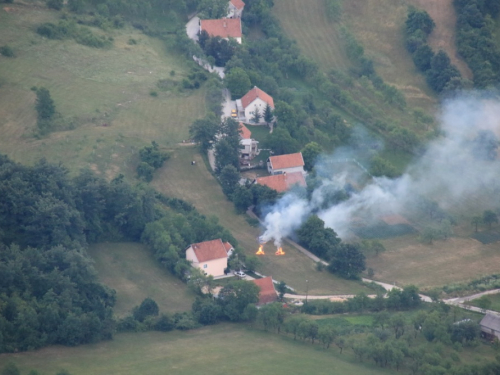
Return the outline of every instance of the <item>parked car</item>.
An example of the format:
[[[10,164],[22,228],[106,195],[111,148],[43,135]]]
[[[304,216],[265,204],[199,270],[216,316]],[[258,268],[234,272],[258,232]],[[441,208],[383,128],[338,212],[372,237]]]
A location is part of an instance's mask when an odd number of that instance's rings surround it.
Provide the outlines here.
[[[234,110],[231,110],[231,116],[232,118],[236,118],[237,117],[237,113],[236,109],[232,109]]]
[[[235,271],[234,274],[239,277],[242,278],[246,276],[246,274],[240,270],[241,271]]]

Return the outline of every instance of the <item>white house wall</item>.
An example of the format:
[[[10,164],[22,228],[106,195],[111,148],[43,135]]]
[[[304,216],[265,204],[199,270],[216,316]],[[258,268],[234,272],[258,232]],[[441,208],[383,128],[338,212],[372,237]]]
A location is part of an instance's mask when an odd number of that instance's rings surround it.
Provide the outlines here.
[[[258,122],[262,124],[265,123],[264,117],[264,113],[267,106],[267,103],[261,99],[260,98],[256,98],[255,100],[248,105],[245,109],[245,116],[246,120],[250,122],[252,119],[254,115],[256,108],[258,108],[261,116],[260,122]]]

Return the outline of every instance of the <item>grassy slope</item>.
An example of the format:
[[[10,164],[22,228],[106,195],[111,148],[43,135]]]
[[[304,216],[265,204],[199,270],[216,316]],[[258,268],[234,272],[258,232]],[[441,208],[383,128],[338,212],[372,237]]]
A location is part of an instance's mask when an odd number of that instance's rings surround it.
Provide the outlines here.
[[[0,355],[0,366],[10,360],[17,364],[24,374],[30,369],[37,369],[43,373],[54,373],[63,368],[69,371],[72,375],[97,374],[121,375],[144,374],[152,375],[161,374],[270,374],[278,375],[311,373],[318,374],[356,374],[361,375],[396,374],[394,370],[374,368],[371,364],[358,364],[350,354],[340,355],[335,347],[325,351],[318,345],[314,346],[272,334],[247,329],[239,325],[222,324],[187,332],[119,334],[112,341],[72,348],[54,346],[34,352],[6,355]]]
[[[426,85],[424,78],[416,72],[410,57],[404,48],[403,37],[401,30],[406,14],[406,7],[398,0],[361,0],[359,1],[343,1],[343,23],[347,25],[364,47],[367,55],[374,60],[376,70],[387,83],[397,86],[404,94],[410,106],[416,106],[433,111],[434,99]],[[302,51],[319,64],[321,68],[327,71],[330,69],[345,70],[349,67],[349,62],[346,58],[339,31],[340,25],[328,20],[325,11],[324,0],[275,0],[275,14],[280,21],[286,33],[296,40]]]
[[[189,311],[194,300],[194,294],[189,291],[186,285],[172,275],[164,271],[153,258],[150,253],[143,245],[132,243],[101,243],[92,246],[88,251],[95,261],[95,267],[98,272],[99,281],[116,290],[117,294],[117,299],[114,311],[117,316],[123,316],[130,312],[132,308],[140,304],[145,298],[150,297],[157,302],[161,312],[173,312]]]
[[[158,173],[152,183],[156,189],[168,195],[184,199],[192,203],[199,211],[208,216],[213,215],[217,216],[222,224],[233,233],[247,254],[253,254],[258,249],[257,238],[261,233],[260,229],[251,227],[246,221],[243,215],[235,215],[232,203],[228,201],[222,192],[218,183],[207,169],[197,149],[191,146],[179,146],[173,150],[171,158]],[[274,254],[275,249],[270,244],[265,247],[269,255],[261,258],[262,264],[259,271],[278,280],[284,280],[291,286],[304,293],[306,286],[305,279],[309,280],[309,293],[328,294],[367,291],[369,290],[356,283],[343,280],[325,272],[317,272],[314,263],[295,249],[287,246],[283,247],[286,255],[278,258]],[[197,161],[196,165],[191,165],[192,160]]]
[[[186,61],[172,53],[165,53],[165,46],[161,41],[146,36],[133,29],[113,30],[114,47],[107,51],[78,45],[73,40],[57,41],[44,39],[33,31],[39,23],[56,20],[57,13],[37,8],[13,4],[10,12],[0,11],[0,45],[9,44],[15,51],[17,58],[0,57],[0,130],[3,136],[0,140],[0,152],[6,153],[18,161],[29,164],[43,156],[54,162],[63,161],[72,171],[87,166],[109,178],[120,172],[131,176],[137,148],[153,140],[164,145],[174,144],[188,137],[188,124],[205,114],[203,90],[185,93],[160,93],[157,98],[150,97],[149,91],[154,88],[158,79],[167,78],[171,70],[176,70],[175,79],[180,80],[188,73]],[[33,86],[46,86],[50,91],[57,109],[65,119],[73,119],[79,125],[75,130],[54,133],[44,139],[36,140],[31,136],[37,122],[34,107],[35,94],[29,89]],[[129,38],[137,39],[138,45],[127,45]]]

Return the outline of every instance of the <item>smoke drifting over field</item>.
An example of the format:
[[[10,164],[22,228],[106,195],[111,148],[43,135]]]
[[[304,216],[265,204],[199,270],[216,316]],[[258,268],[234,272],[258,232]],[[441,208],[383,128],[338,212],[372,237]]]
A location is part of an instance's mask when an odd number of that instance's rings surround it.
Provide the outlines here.
[[[310,198],[306,198],[304,194],[288,193],[269,211],[264,220],[266,228],[261,240],[273,240],[278,247],[281,243],[282,238],[292,234],[310,214],[315,213],[342,237],[347,237],[354,222],[359,219],[366,223],[373,222],[380,216],[392,214],[408,214],[417,207],[419,196],[436,201],[442,209],[446,210],[466,199],[482,194],[486,191],[491,192],[491,199],[497,201],[500,191],[500,162],[497,157],[496,140],[500,133],[500,101],[496,99],[478,99],[471,95],[445,102],[439,119],[442,136],[430,142],[422,156],[408,168],[404,174],[397,179],[375,178],[359,191],[352,193],[348,199],[338,204],[325,205],[328,201],[327,192],[334,188],[343,188],[346,183],[346,173],[330,173],[330,178],[325,180],[319,188],[315,189]],[[332,165],[332,160],[339,160],[339,154],[334,154],[323,159],[322,164],[316,166],[324,172]],[[494,204],[490,202],[490,208],[494,208]],[[480,210],[489,207],[476,207]]]

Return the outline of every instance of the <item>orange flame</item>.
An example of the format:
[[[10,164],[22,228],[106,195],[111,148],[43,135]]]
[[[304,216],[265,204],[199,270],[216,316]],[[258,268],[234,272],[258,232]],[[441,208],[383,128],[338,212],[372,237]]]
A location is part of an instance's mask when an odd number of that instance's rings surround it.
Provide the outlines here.
[[[285,255],[285,253],[280,246],[277,251],[276,250],[275,255]]]
[[[263,250],[263,245],[261,245],[260,244],[259,249],[256,253],[256,255],[265,255],[265,252]]]

